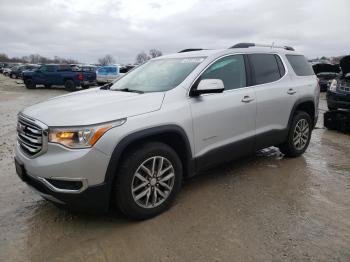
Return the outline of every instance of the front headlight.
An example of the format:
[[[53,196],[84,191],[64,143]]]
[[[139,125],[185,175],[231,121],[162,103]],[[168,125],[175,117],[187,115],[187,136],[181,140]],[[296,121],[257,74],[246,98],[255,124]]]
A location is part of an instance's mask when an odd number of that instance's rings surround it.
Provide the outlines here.
[[[109,130],[114,127],[122,125],[126,122],[126,118],[122,119],[111,122],[100,124],[88,126],[72,127],[65,127],[49,128],[49,142],[54,143],[58,143],[64,146],[71,148],[86,148],[91,147]]]
[[[337,80],[333,79],[331,83],[330,82],[329,90],[335,92],[337,87]]]

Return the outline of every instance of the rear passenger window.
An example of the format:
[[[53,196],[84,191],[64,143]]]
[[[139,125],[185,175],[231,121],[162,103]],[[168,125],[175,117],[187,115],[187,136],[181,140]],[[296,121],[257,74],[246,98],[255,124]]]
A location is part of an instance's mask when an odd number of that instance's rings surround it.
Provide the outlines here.
[[[248,56],[254,70],[253,71],[255,79],[255,83],[256,85],[263,84],[276,81],[277,80],[281,78],[281,75],[279,67],[277,61],[278,61],[273,54],[250,54]]]
[[[220,59],[214,63],[201,75],[200,80],[207,79],[219,79],[223,81],[225,90],[240,88],[246,86],[246,76],[244,59],[242,55],[234,55],[232,56],[228,56]]]
[[[297,76],[303,76],[314,75],[314,72],[311,65],[306,59],[303,55],[286,55],[287,59],[292,67]]]

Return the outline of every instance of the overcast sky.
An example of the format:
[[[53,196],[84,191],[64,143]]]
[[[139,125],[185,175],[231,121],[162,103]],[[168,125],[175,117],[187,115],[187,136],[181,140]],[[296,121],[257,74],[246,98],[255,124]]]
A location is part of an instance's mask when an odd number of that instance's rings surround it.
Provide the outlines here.
[[[213,48],[226,48],[238,42],[246,42],[271,43],[294,46],[299,51],[311,58],[324,55],[331,56],[350,54],[350,0],[223,0],[85,0],[0,0],[0,53],[6,53],[10,56],[21,56],[36,53],[51,57],[55,55],[77,59],[82,62],[96,62],[98,58],[106,54],[112,54],[119,63],[134,62],[136,54],[141,51],[147,51],[151,48],[160,49],[165,54],[192,47]]]

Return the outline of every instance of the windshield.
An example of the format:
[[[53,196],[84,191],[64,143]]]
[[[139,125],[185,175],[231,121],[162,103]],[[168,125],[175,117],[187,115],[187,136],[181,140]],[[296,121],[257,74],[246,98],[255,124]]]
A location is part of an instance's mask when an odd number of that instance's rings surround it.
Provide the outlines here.
[[[169,90],[179,85],[204,59],[204,57],[197,57],[195,58],[173,58],[152,60],[144,64],[133,70],[117,81],[115,83],[111,88],[111,90],[116,90],[125,89],[143,92],[160,92]]]

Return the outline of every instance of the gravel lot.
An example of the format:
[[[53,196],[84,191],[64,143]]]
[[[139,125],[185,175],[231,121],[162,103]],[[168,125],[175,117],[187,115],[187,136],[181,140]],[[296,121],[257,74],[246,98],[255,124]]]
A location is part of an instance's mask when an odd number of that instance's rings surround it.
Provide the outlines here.
[[[27,90],[21,82],[0,76],[0,261],[264,261],[350,261],[350,136],[322,128],[322,114],[315,130],[308,150],[302,157],[291,159],[284,159],[276,148],[270,148],[262,151],[251,157],[207,172],[186,182],[173,207],[167,212],[151,220],[140,222],[130,222],[116,213],[100,216],[75,214],[62,210],[43,200],[16,177],[13,161],[15,137],[16,115],[18,111],[27,106],[67,92],[61,89],[47,89]],[[326,109],[324,95],[320,105],[321,113]]]

